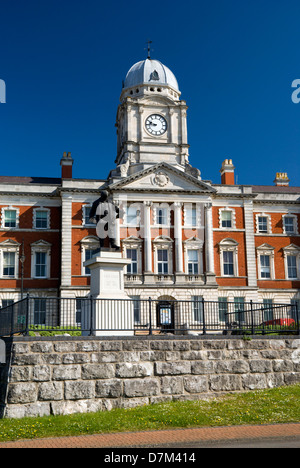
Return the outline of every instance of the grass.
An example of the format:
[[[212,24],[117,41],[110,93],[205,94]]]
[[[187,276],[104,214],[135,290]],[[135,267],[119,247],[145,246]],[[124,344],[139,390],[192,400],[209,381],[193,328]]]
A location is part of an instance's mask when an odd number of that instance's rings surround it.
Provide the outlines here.
[[[280,388],[229,395],[208,401],[203,400],[179,402],[171,402],[139,407],[130,409],[115,409],[111,411],[63,416],[52,416],[36,418],[10,419],[0,419],[0,441],[79,435],[88,434],[169,429],[174,428],[228,426],[237,425],[268,424],[300,422],[300,384]]]

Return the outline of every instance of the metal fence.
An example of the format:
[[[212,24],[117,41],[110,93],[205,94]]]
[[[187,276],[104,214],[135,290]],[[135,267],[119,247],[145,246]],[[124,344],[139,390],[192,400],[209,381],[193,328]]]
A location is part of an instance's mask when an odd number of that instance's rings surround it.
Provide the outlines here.
[[[0,336],[7,336],[15,334],[38,335],[67,333],[76,335],[113,334],[123,333],[127,331],[137,335],[143,335],[164,333],[185,334],[206,334],[210,333],[237,334],[295,333],[300,334],[299,312],[296,304],[264,304],[251,302],[206,301],[202,298],[189,301],[165,301],[148,299],[144,300],[132,298],[126,299],[95,299],[90,297],[76,298],[50,298],[32,297],[28,296],[22,300],[0,309]]]

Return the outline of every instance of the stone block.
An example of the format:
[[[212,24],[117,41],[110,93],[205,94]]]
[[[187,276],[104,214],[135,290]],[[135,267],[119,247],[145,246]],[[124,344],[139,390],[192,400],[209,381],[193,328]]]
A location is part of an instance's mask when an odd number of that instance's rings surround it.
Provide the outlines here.
[[[95,395],[95,383],[90,381],[67,381],[69,382],[65,382],[65,387],[64,396],[66,400],[74,400],[89,399],[94,397]]]
[[[96,381],[95,396],[99,398],[115,398],[120,397],[122,396],[122,392],[123,386],[122,381],[118,379],[111,379],[113,380],[108,380]]]
[[[207,376],[198,376],[194,375],[196,376],[189,376],[183,377],[184,388],[187,392],[192,393],[203,393],[208,391],[208,385]]]
[[[153,375],[153,364],[149,362],[147,363],[126,363],[116,364],[116,377],[124,378],[128,378],[145,377]]]
[[[191,372],[191,363],[188,361],[179,361],[175,362],[156,362],[155,365],[155,374],[158,375],[176,375],[187,374]]]
[[[157,380],[149,378],[141,379],[124,380],[124,395],[127,397],[139,397],[148,396],[146,397],[152,396],[159,395],[159,384]]]
[[[115,372],[114,365],[112,364],[87,364],[82,366],[82,379],[87,380],[109,379],[115,377]]]
[[[53,369],[52,380],[62,380],[60,381],[67,380],[75,380],[80,378],[81,374],[81,370],[79,365],[62,365],[58,366],[54,366]]]
[[[168,377],[162,377],[161,380],[161,392],[164,394],[179,394],[183,393],[183,378],[181,377],[172,377],[166,376]]]
[[[39,385],[38,394],[38,400],[47,401],[49,401],[54,400],[54,401],[63,399],[63,383],[61,382],[44,382]]]
[[[22,404],[34,402],[37,400],[37,389],[36,384],[29,382],[19,383],[10,384],[9,386],[7,398],[7,402],[11,404]]]
[[[210,387],[212,391],[237,391],[242,389],[241,382],[241,377],[237,375],[232,375],[222,374],[215,376],[211,376],[210,381]]]

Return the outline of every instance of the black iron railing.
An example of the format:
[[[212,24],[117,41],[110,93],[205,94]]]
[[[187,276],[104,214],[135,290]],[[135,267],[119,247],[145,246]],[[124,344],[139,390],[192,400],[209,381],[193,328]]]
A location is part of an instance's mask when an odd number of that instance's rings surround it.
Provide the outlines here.
[[[145,335],[163,333],[186,334],[204,334],[212,333],[235,334],[300,333],[300,322],[297,304],[266,304],[250,302],[206,301],[202,298],[189,301],[165,301],[149,299],[143,300],[135,298],[123,299],[96,299],[89,297],[76,298],[32,297],[28,296],[22,300],[0,309],[0,336],[8,336],[16,334],[37,335],[68,333],[77,335],[110,334],[127,331],[137,335]]]

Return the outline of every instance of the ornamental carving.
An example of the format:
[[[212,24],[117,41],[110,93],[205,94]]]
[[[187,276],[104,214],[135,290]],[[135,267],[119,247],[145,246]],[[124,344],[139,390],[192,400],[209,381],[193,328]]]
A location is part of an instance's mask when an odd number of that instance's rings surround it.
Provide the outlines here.
[[[164,172],[160,171],[161,172],[156,173],[154,177],[154,183],[160,187],[164,187],[164,186],[168,185],[168,184],[170,180],[169,178]]]

